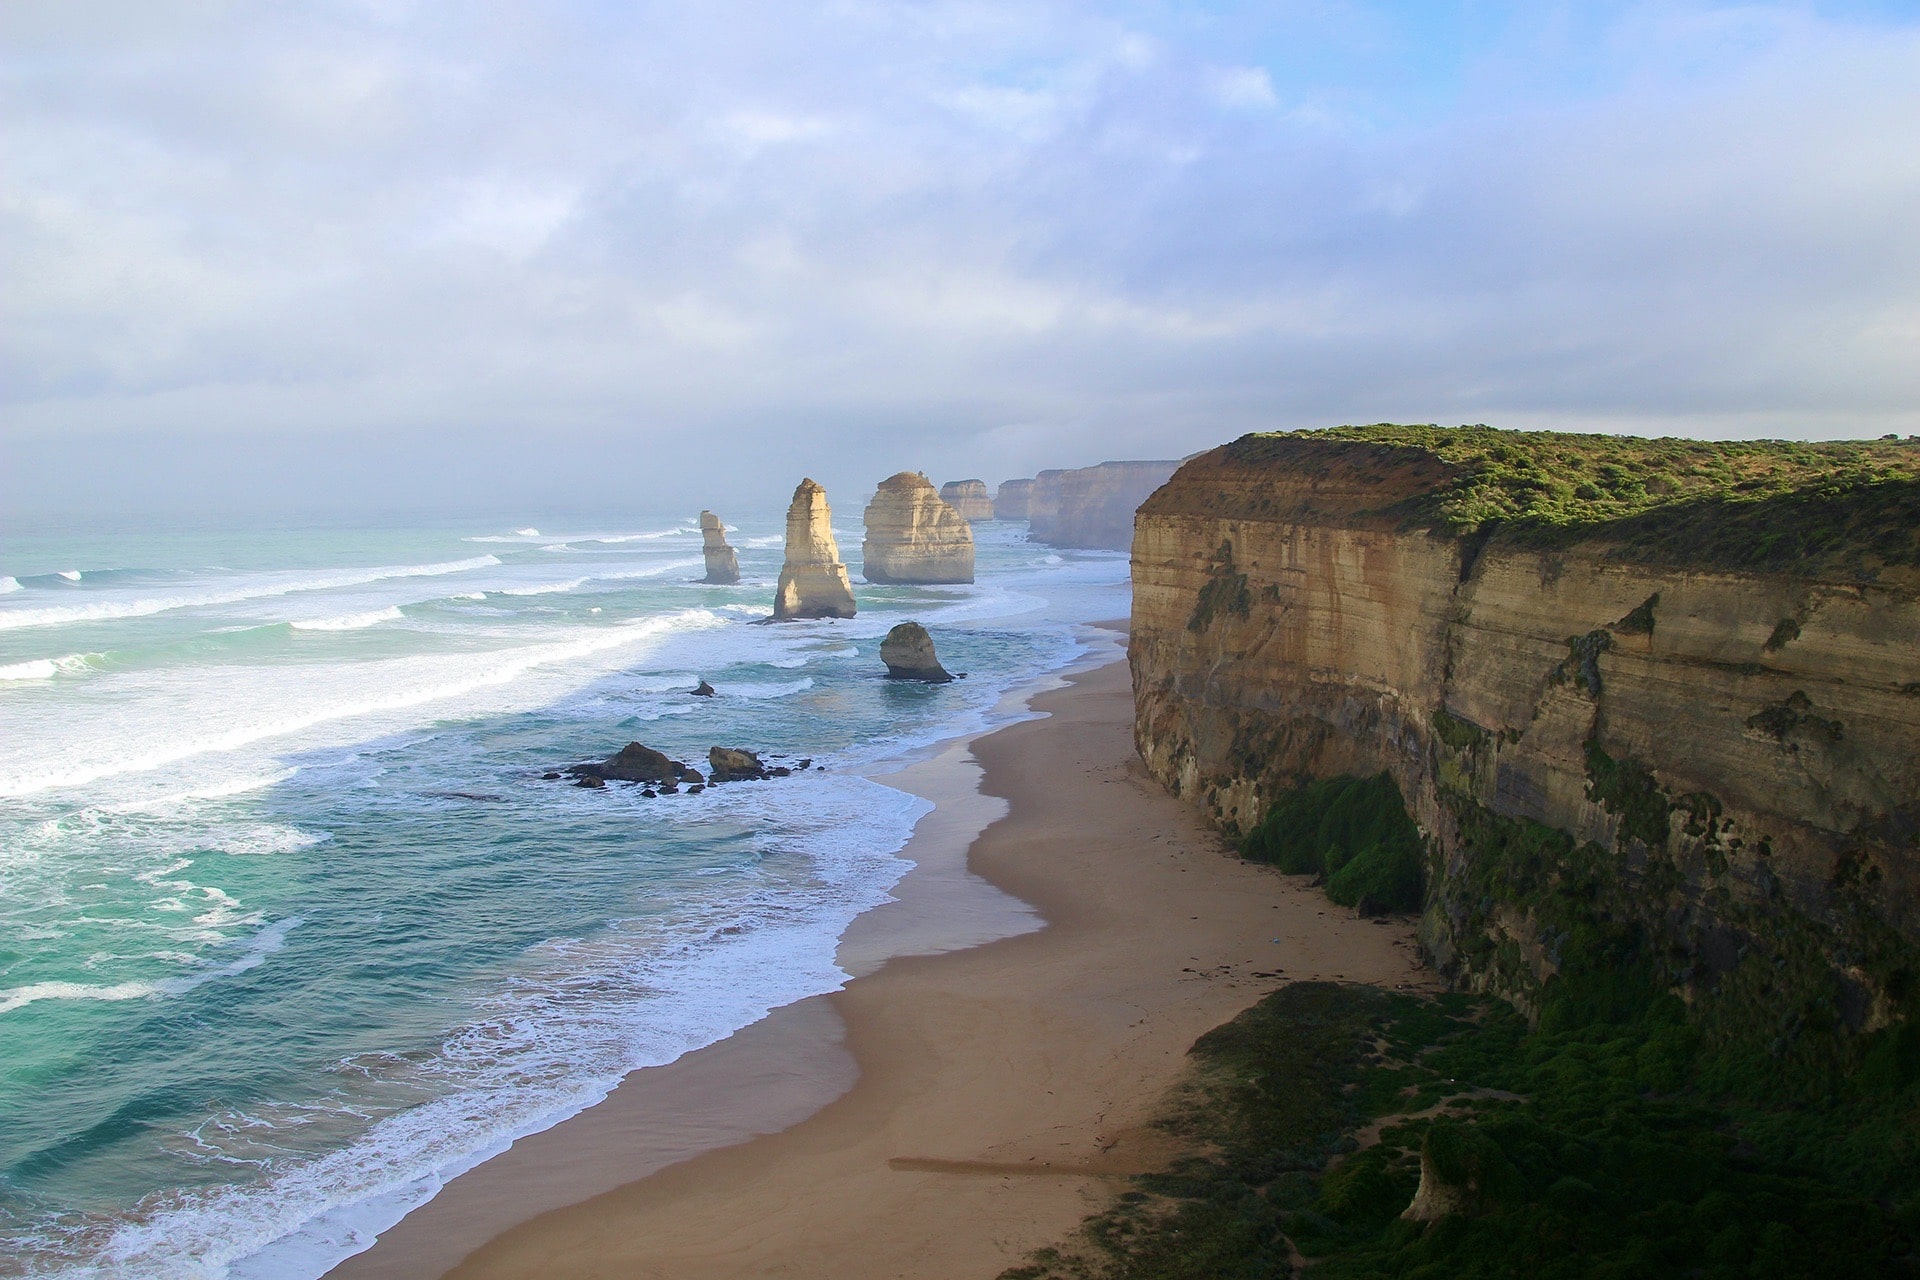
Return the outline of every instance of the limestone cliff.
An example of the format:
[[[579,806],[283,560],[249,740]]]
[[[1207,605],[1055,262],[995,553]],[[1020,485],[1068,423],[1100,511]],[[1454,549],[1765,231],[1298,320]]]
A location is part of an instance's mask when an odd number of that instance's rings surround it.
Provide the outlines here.
[[[970,583],[974,581],[975,544],[969,522],[940,496],[923,473],[901,472],[882,482],[863,513],[866,536],[862,546],[863,576],[872,583]]]
[[[713,513],[702,510],[699,523],[702,534],[705,575],[703,581],[709,584],[733,584],[738,582],[740,577],[736,551],[726,542],[723,522]]]
[[[998,520],[1028,520],[1031,494],[1034,483],[1033,479],[1011,479],[1001,483],[994,499],[994,518]]]
[[[1077,548],[1127,550],[1131,543],[1136,509],[1181,465],[1176,461],[1121,461],[1077,469],[1041,471],[1034,480],[1029,503],[1030,538],[1057,546]]]
[[[939,497],[951,506],[965,519],[972,522],[995,519],[993,504],[984,481],[977,479],[967,479],[948,482],[941,486]]]
[[[1534,466],[1522,444],[1493,443],[1478,468],[1354,428],[1360,439],[1318,434],[1246,438],[1191,460],[1140,509],[1133,545],[1132,666],[1138,749],[1152,772],[1230,831],[1249,829],[1272,796],[1308,777],[1389,772],[1430,844],[1422,941],[1445,974],[1531,1007],[1574,949],[1604,946],[1605,963],[1649,973],[1660,986],[1773,1026],[1772,1044],[1792,1046],[1807,1026],[1870,1031],[1920,1005],[1920,445],[1856,446],[1858,459],[1799,446],[1816,480],[1759,501],[1760,448],[1646,441],[1642,459],[1575,444],[1554,465]],[[1554,525],[1555,514],[1584,507],[1619,517]],[[1685,485],[1720,485],[1694,500]]]
[[[785,559],[778,581],[773,615],[776,620],[828,617],[854,617],[855,607],[850,582],[831,528],[831,513],[824,488],[808,477],[797,487],[787,515]]]

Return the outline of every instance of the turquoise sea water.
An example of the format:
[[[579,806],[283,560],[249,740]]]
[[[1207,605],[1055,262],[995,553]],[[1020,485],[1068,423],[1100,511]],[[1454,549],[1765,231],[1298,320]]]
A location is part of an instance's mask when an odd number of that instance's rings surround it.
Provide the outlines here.
[[[905,868],[896,855],[927,804],[869,777],[990,720],[1004,692],[1070,664],[1090,643],[1079,624],[1127,612],[1126,557],[1029,546],[1022,524],[979,525],[979,580],[973,587],[879,588],[858,582],[858,527],[839,522],[861,612],[856,620],[764,626],[781,554],[779,512],[735,530],[745,582],[703,587],[693,513],[510,528],[483,521],[407,530],[248,530],[12,537],[0,558],[0,1275],[316,1276],[463,1167],[597,1099],[624,1073],[713,1041],[787,1002],[840,985],[834,943],[852,917],[881,902]],[[815,759],[806,775],[648,801],[622,785],[595,792],[540,778],[547,769],[607,754],[635,738],[697,764],[716,743]],[[970,678],[938,688],[885,681],[876,653],[881,635],[909,616],[933,628],[946,664]],[[701,676],[721,691],[713,700],[688,696]]]

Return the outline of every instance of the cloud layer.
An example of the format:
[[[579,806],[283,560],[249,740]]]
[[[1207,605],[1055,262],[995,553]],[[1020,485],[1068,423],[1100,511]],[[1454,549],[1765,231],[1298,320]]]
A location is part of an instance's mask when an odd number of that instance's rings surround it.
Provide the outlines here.
[[[715,453],[768,493],[808,468],[863,485],[901,466],[999,477],[1112,456],[1175,456],[1252,429],[1391,418],[1704,434],[1859,435],[1920,428],[1920,25],[1858,9],[1802,5],[1434,6],[1316,3],[1206,7],[943,0],[916,3],[427,5],[368,0],[330,5],[40,3],[7,7],[3,23],[0,350],[11,507],[58,509],[140,486],[222,495],[438,493],[507,499],[688,483]]]

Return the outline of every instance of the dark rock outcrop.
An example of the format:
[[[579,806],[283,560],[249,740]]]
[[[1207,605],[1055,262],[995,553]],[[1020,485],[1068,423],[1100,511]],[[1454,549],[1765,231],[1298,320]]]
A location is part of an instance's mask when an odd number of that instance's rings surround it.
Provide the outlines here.
[[[710,774],[709,781],[715,784],[743,780],[760,780],[770,776],[770,772],[756,753],[743,749],[714,746],[709,751]]]
[[[968,479],[948,482],[942,486],[939,494],[940,498],[951,506],[965,519],[972,521],[983,521],[994,519],[993,503],[984,481],[977,479]]]
[[[584,780],[592,779],[660,784],[670,789],[682,781],[697,783],[703,781],[700,774],[686,765],[638,742],[630,742],[617,753],[603,761],[578,764],[567,768],[566,773],[581,779],[580,785],[597,785]]]
[[[699,522],[703,540],[703,553],[705,564],[704,583],[722,585],[739,583],[740,575],[736,551],[726,542],[723,522],[713,513],[702,510]]]
[[[951,681],[953,677],[939,662],[931,636],[919,622],[909,621],[897,625],[891,629],[880,647],[880,657],[887,667],[889,678],[938,683]]]
[[[777,620],[830,617],[852,618],[856,611],[850,582],[831,529],[831,513],[824,488],[808,477],[797,487],[787,515],[785,561],[779,578],[773,616]]]
[[[712,685],[702,678],[693,692],[692,696],[707,697],[716,697],[716,691]]]

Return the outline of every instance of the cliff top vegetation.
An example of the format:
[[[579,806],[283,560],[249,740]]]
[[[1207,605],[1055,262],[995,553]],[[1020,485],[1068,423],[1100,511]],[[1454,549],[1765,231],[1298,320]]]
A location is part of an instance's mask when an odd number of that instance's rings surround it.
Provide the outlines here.
[[[1457,536],[1499,536],[1503,541],[1542,546],[1605,540],[1629,559],[1698,562],[1743,569],[1788,569],[1870,578],[1886,566],[1920,566],[1920,437],[1862,442],[1708,441],[1426,425],[1376,424],[1246,436],[1226,447],[1233,462],[1281,461],[1304,441],[1333,441],[1377,445],[1407,458],[1439,461],[1447,478],[1410,498],[1400,498],[1380,513]]]

